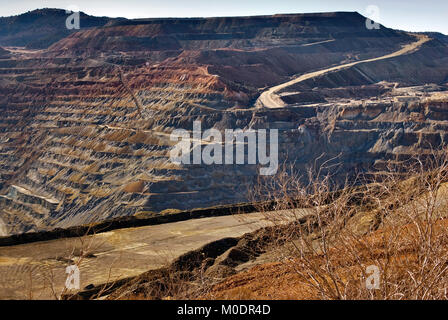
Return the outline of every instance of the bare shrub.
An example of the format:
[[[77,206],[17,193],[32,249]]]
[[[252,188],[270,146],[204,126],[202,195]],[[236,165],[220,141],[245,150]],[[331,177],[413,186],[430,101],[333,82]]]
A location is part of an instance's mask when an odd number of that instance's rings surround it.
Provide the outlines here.
[[[445,200],[448,162],[446,154],[437,154],[433,152],[402,162],[390,162],[385,170],[372,174],[359,176],[343,183],[334,181],[328,170],[310,169],[306,177],[300,177],[283,168],[275,178],[259,184],[254,197],[267,196],[273,201],[260,205],[259,209],[276,225],[287,225],[280,236],[275,235],[283,251],[282,261],[296,273],[303,284],[303,291],[312,292],[314,297],[320,299],[446,299],[448,280],[448,238]],[[369,287],[371,265],[379,270],[379,286],[373,289]]]

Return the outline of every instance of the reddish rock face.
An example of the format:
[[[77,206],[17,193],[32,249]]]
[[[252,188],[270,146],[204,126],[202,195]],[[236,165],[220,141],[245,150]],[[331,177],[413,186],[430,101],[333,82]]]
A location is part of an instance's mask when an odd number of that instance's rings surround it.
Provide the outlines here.
[[[10,233],[66,227],[149,211],[159,212],[165,209],[190,209],[248,201],[248,191],[257,179],[257,166],[195,165],[176,165],[169,160],[169,151],[173,144],[169,137],[170,131],[180,128],[191,130],[194,121],[201,120],[203,129],[279,128],[279,161],[293,164],[294,170],[303,174],[308,165],[323,154],[328,159],[341,154],[341,168],[336,179],[372,168],[388,158],[405,156],[427,148],[426,140],[434,147],[440,147],[446,141],[446,84],[448,80],[447,45],[434,39],[409,54],[327,73],[290,86],[279,93],[286,106],[280,109],[259,108],[254,103],[263,91],[303,74],[354,61],[374,58],[398,51],[402,45],[415,41],[414,36],[385,28],[374,31],[365,29],[365,18],[355,13],[318,14],[231,18],[193,19],[158,19],[110,22],[107,26],[78,31],[40,51],[10,47],[0,52],[0,224]]]

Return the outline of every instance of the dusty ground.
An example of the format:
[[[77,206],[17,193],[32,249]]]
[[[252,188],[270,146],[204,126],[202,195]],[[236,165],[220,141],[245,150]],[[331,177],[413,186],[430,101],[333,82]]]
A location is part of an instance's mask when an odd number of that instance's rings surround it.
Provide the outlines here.
[[[81,279],[81,289],[90,284],[98,285],[124,278],[138,275],[146,271],[159,268],[165,266],[184,253],[197,249],[208,243],[227,237],[239,237],[246,233],[254,231],[270,224],[263,213],[248,214],[198,219],[161,225],[117,230],[80,238],[64,239],[0,248],[0,272],[2,281],[0,285],[0,298],[5,299],[30,298],[37,299],[53,298],[51,282],[57,295],[63,290],[66,278],[65,268],[84,255],[80,265]]]

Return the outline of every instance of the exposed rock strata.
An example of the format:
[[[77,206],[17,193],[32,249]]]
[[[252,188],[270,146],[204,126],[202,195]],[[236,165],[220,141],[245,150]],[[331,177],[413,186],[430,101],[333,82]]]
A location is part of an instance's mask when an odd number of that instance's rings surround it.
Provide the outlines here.
[[[341,177],[383,166],[386,159],[404,159],[417,151],[440,147],[447,142],[448,111],[447,107],[448,47],[438,40],[431,40],[415,53],[357,66],[305,81],[280,93],[288,107],[272,110],[254,108],[254,102],[266,88],[286,81],[296,75],[353,61],[381,56],[398,50],[402,45],[415,40],[407,34],[385,28],[371,31],[366,30],[364,17],[354,13],[287,15],[268,17],[129,21],[111,23],[105,27],[75,33],[41,52],[25,50],[10,52],[10,56],[0,60],[0,187],[0,215],[9,234],[72,226],[150,211],[157,213],[165,209],[190,209],[248,201],[248,189],[257,179],[257,165],[175,165],[169,161],[169,151],[173,144],[168,135],[176,128],[192,129],[193,120],[201,120],[203,129],[279,128],[280,162],[286,161],[302,174],[314,160],[325,153],[322,160],[337,156],[341,165],[337,174]]]

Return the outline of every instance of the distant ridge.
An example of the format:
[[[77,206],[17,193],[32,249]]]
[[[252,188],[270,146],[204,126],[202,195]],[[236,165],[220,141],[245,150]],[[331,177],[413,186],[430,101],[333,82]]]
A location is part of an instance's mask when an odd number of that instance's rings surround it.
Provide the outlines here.
[[[52,9],[46,8],[30,11],[19,15],[8,17],[0,17],[0,46],[14,46],[31,48],[36,49],[42,49],[47,47],[77,30],[68,30],[65,26],[65,21],[69,15],[62,9]],[[106,17],[94,17],[81,12],[80,14],[81,22],[81,29],[103,26],[113,19]]]
[[[284,46],[291,46],[331,39],[386,38],[390,39],[395,38],[399,42],[408,37],[406,33],[383,27],[377,30],[368,30],[365,24],[366,18],[357,12],[328,12],[328,13],[294,14],[282,14],[263,16],[224,17],[198,18],[157,18],[130,20],[114,20],[101,27],[73,34],[52,45],[49,50],[55,52],[70,52],[74,53],[100,51],[155,51],[230,48],[235,49],[264,48]]]
[[[164,17],[129,19],[116,19],[108,23],[106,26],[142,25],[147,24],[167,22],[193,22],[216,21],[216,20],[223,21],[238,21],[242,22],[246,20],[270,20],[277,21],[283,18],[290,20],[296,17],[297,21],[310,19],[341,18],[341,19],[345,18],[352,22],[356,20],[364,22],[366,18],[357,12],[345,11],[341,11],[339,12],[329,12],[307,13],[296,13],[265,15],[243,16],[225,16],[203,17]]]

